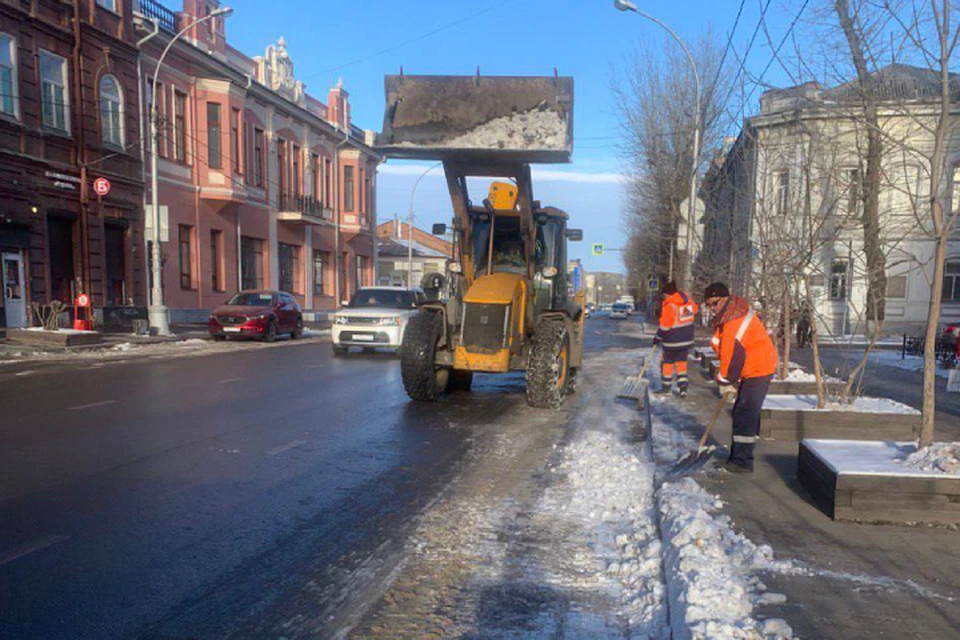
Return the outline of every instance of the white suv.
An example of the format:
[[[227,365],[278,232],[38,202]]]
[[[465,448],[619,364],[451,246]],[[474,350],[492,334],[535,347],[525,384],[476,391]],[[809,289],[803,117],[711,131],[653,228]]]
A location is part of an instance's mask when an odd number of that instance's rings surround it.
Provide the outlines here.
[[[417,306],[427,298],[422,290],[399,287],[368,287],[357,290],[348,306],[332,315],[332,344],[334,353],[340,355],[348,352],[350,345],[366,348],[382,347],[396,350],[400,348],[407,323],[412,316],[418,312]]]

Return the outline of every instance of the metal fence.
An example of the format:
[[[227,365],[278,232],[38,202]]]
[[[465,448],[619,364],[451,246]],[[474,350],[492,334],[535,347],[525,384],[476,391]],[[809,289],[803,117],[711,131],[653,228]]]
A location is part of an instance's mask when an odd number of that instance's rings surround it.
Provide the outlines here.
[[[176,18],[176,13],[155,0],[139,0],[140,12],[147,17],[158,20],[159,27],[171,33],[177,33]]]
[[[953,368],[957,365],[956,346],[956,339],[951,336],[942,336],[937,339],[935,350],[936,358],[939,365],[944,368]],[[909,355],[924,358],[925,338],[923,337],[911,336],[904,334],[901,355],[902,359]]]

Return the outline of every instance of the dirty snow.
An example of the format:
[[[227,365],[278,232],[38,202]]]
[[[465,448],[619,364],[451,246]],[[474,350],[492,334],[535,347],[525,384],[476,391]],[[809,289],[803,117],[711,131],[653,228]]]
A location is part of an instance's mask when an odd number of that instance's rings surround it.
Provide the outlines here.
[[[423,144],[408,142],[400,143],[400,147],[426,147],[460,149],[476,148],[487,149],[516,149],[525,150],[548,149],[566,149],[568,145],[567,125],[561,114],[555,111],[536,109],[494,119],[478,126],[469,132],[453,138]]]
[[[784,382],[815,382],[816,376],[812,373],[807,372],[801,368],[797,367],[798,368],[791,368],[786,378],[783,379]],[[838,382],[839,380],[833,377],[824,375],[823,378],[825,382]]]
[[[951,475],[960,476],[960,442],[951,442],[947,443],[934,443],[907,456],[903,461],[903,466],[931,472],[939,472]]]
[[[729,519],[722,514],[722,502],[702,489],[691,477],[663,485],[658,494],[665,548],[664,563],[669,595],[672,636],[675,640],[690,638],[716,639],[767,638],[792,638],[792,630],[786,622],[780,619],[759,620],[753,616],[756,605],[784,603],[785,597],[781,594],[765,593],[766,587],[757,575],[762,572],[783,572],[791,569],[791,563],[774,560],[772,549],[766,545],[757,545],[734,530]]]
[[[828,403],[822,411],[837,411],[913,415],[919,415],[919,411],[905,404],[886,398],[864,397],[857,397],[852,404],[834,403]],[[815,395],[767,395],[762,408],[773,410],[813,411],[817,411],[817,399]]]

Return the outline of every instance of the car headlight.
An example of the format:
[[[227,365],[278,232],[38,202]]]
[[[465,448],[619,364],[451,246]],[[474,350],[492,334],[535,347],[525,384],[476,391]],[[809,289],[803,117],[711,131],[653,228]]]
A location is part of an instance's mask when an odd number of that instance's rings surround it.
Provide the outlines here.
[[[400,325],[400,317],[384,317],[386,318],[381,318],[380,323],[382,325]]]

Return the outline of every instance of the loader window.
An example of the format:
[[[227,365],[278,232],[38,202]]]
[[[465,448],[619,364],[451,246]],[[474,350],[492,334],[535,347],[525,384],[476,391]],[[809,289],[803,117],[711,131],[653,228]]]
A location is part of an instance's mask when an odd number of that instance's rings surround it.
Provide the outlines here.
[[[494,226],[492,272],[501,272],[524,273],[526,269],[523,242],[520,232],[519,217],[497,216]],[[476,220],[474,226],[474,251],[476,270],[476,276],[485,273],[486,269],[490,236],[490,221],[485,221]]]
[[[560,268],[566,266],[558,263],[562,260],[560,254],[561,239],[563,231],[563,225],[561,220],[556,218],[549,218],[537,224],[537,238],[535,252],[535,266],[537,271],[549,266]]]

